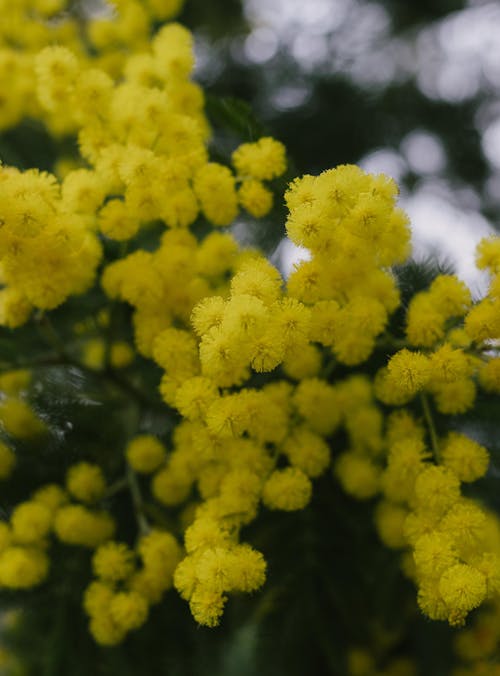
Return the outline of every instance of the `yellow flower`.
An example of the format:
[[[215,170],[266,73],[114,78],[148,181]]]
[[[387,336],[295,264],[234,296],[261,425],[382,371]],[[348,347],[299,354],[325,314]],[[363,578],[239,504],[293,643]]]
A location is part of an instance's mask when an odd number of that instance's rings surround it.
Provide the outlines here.
[[[289,511],[303,509],[310,501],[312,489],[311,483],[307,476],[299,469],[290,467],[282,470],[277,470],[272,473],[263,488],[262,498],[264,503],[268,508]]]
[[[448,609],[448,617],[450,624],[454,625],[458,624],[462,624],[467,613],[481,604],[486,595],[486,583],[485,576],[478,570],[468,565],[461,563],[456,563],[446,570],[442,575],[439,582],[439,590],[443,600]]]
[[[166,451],[164,445],[155,437],[151,435],[140,435],[132,439],[127,446],[126,451],[127,460],[130,465],[136,472],[148,474],[154,472],[165,462],[166,456]]]
[[[489,462],[489,454],[485,448],[473,440],[459,433],[451,432],[445,440],[441,450],[441,456],[443,464],[451,469],[458,477],[461,481],[470,482],[477,480],[485,474],[488,468]]]
[[[238,190],[238,199],[240,204],[248,213],[257,218],[261,218],[269,213],[273,205],[273,193],[263,185],[260,181],[253,179],[248,179],[243,182]]]
[[[125,579],[130,575],[133,569],[133,554],[125,544],[116,542],[109,542],[97,548],[92,559],[92,566],[96,575],[103,580],[110,583]]]
[[[120,592],[114,595],[110,601],[109,611],[112,619],[121,631],[126,632],[137,629],[145,623],[147,619],[149,610],[149,606],[145,597],[133,590],[128,592]]]
[[[104,494],[106,487],[105,480],[101,469],[98,465],[85,462],[81,462],[70,467],[67,474],[66,485],[69,492],[78,500],[88,503],[96,502],[101,499]]]
[[[52,524],[52,514],[50,509],[39,502],[33,501],[28,501],[18,505],[13,512],[11,518],[12,532],[14,540],[18,543],[27,544],[34,544],[40,541],[48,534]]]
[[[238,173],[242,176],[249,176],[255,179],[264,180],[272,179],[281,175],[286,171],[286,162],[285,149],[282,143],[270,137],[264,137],[253,143],[245,143],[239,146],[234,152],[232,156],[232,162]]]

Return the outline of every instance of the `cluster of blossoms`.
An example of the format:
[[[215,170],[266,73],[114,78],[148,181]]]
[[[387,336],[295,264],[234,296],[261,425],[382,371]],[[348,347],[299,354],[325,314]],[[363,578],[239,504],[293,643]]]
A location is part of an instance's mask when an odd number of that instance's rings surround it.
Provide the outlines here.
[[[479,664],[459,673],[472,675],[500,640],[500,522],[494,512],[461,493],[461,484],[477,481],[488,472],[489,451],[458,429],[438,435],[433,417],[462,415],[474,407],[477,390],[500,394],[500,239],[487,239],[478,247],[477,264],[492,276],[488,296],[474,304],[466,286],[454,275],[439,275],[427,290],[414,296],[404,310],[404,339],[395,340],[389,331],[390,320],[403,309],[394,268],[409,259],[410,233],[406,215],[396,206],[397,185],[385,176],[370,176],[351,164],[292,181],[286,193],[288,238],[311,253],[286,279],[259,251],[241,248],[230,229],[242,208],[255,219],[267,215],[273,206],[272,181],[287,170],[284,146],[268,136],[236,147],[227,166],[209,159],[210,132],[201,88],[191,80],[194,59],[191,33],[178,23],[156,24],[175,15],[182,3],[172,0],[119,0],[110,16],[82,22],[83,34],[62,1],[23,0],[0,28],[0,84],[14,68],[18,88],[8,102],[0,99],[0,126],[8,128],[27,115],[39,119],[54,135],[73,134],[78,138],[80,161],[61,158],[53,174],[0,166],[0,324],[8,332],[43,320],[70,297],[101,287],[105,300],[94,326],[108,327],[110,305],[126,304],[130,311],[134,346],[125,341],[88,340],[78,366],[100,372],[128,367],[137,355],[154,361],[162,371],[159,391],[175,427],[167,440],[135,431],[119,453],[121,476],[107,476],[98,462],[81,461],[21,502],[0,526],[0,586],[20,590],[39,585],[49,574],[51,538],[92,551],[93,578],[82,601],[97,643],[112,646],[146,622],[149,610],[173,586],[188,603],[198,624],[217,626],[230,594],[257,591],[267,579],[265,555],[240,538],[262,509],[290,512],[308,507],[316,479],[331,469],[332,487],[360,500],[377,499],[374,520],[383,544],[402,551],[402,568],[418,587],[418,605],[429,618],[462,626],[469,612],[489,600],[483,617],[489,639],[481,651],[482,632],[473,628],[460,635],[457,649],[463,658]],[[50,434],[50,420],[42,421],[29,406],[30,371],[7,369],[0,377],[0,479],[15,478],[17,443]],[[134,543],[119,541],[114,506],[116,486],[130,491],[140,530]],[[351,676],[380,673],[360,652],[352,652]],[[175,517],[177,531],[167,531],[157,512]],[[85,317],[75,328],[77,339],[87,331]],[[396,665],[385,674],[411,673]],[[146,517],[143,503],[155,504]]]

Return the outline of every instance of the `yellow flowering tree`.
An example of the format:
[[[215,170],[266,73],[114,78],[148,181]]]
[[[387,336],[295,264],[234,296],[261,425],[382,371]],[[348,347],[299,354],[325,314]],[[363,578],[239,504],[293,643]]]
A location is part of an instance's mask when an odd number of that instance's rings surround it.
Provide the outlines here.
[[[178,0],[115,0],[97,17],[61,0],[24,0],[14,5],[0,0],[0,85],[9,96],[0,95],[0,128],[8,131],[29,118],[53,149],[50,166],[28,167],[6,159],[0,170],[0,476],[3,497],[0,527],[0,593],[4,603],[1,667],[6,674],[269,673],[411,676],[419,673],[493,674],[500,636],[500,523],[491,489],[495,473],[482,415],[492,419],[500,391],[500,239],[485,239],[477,249],[477,266],[490,274],[487,296],[474,302],[466,285],[450,272],[411,263],[409,218],[398,206],[398,189],[393,180],[344,164],[317,175],[289,176],[284,145],[264,132],[241,139],[223,156],[210,146],[217,120],[207,115],[203,89],[193,81],[193,36],[176,18],[183,4]],[[309,254],[286,279],[259,248],[243,245],[234,225],[266,218]]]

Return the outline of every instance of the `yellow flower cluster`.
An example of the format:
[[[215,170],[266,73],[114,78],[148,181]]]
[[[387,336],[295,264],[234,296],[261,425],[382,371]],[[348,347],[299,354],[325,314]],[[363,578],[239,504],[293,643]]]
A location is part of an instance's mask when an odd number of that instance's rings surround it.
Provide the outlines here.
[[[172,576],[180,558],[180,548],[175,538],[169,532],[154,530],[140,538],[137,547],[137,553],[128,548],[125,544],[114,541],[110,541],[102,545],[95,551],[92,561],[93,570],[97,578],[87,587],[84,598],[84,608],[90,619],[90,630],[96,641],[102,645],[114,645],[122,641],[128,632],[135,630],[144,624],[148,616],[150,605],[159,602],[164,594],[172,585]]]
[[[389,266],[403,262],[409,254],[410,235],[406,215],[394,205],[398,189],[393,181],[383,176],[369,176],[353,165],[345,165],[325,172],[316,177],[306,176],[293,182],[285,196],[290,212],[286,225],[288,236],[294,243],[310,250],[312,258],[299,264],[288,280],[288,294],[312,306],[312,339],[331,349],[339,362],[352,366],[363,363],[373,351],[376,337],[384,330],[389,315],[399,305],[399,293]]]
[[[2,21],[0,28],[0,90],[10,94],[0,99],[0,130],[17,125],[24,117],[40,118],[56,137],[74,130],[73,115],[48,111],[34,95],[36,87],[34,60],[38,52],[48,45],[64,45],[82,60],[112,77],[121,77],[126,67],[138,79],[153,82],[162,76],[148,57],[149,40],[156,22],[172,19],[182,10],[183,0],[115,0],[109,3],[105,14],[86,16],[85,8],[79,8],[80,15],[68,11],[70,3],[66,0],[19,0],[14,3],[2,0],[0,6]],[[98,93],[102,79],[97,76],[98,84],[90,78],[79,85],[80,99],[64,87],[65,79],[74,73],[74,61],[66,59],[63,63],[53,62],[58,80],[42,93],[42,101],[54,102],[61,95],[63,102],[91,108],[93,94]],[[175,49],[166,49],[166,54],[171,62],[180,61]]]
[[[492,275],[488,296],[474,304],[466,286],[454,275],[439,275],[425,291],[414,296],[405,310],[405,338],[396,342],[386,330],[401,302],[393,267],[408,258],[410,234],[406,215],[396,206],[397,186],[385,176],[373,176],[350,164],[293,180],[286,193],[288,237],[311,255],[295,267],[287,282],[260,252],[242,250],[229,230],[241,208],[259,219],[272,209],[272,192],[268,184],[287,170],[284,146],[269,136],[237,147],[231,157],[232,168],[211,160],[208,149],[210,132],[201,88],[190,80],[194,62],[192,34],[178,23],[156,24],[176,15],[182,0],[116,0],[107,16],[74,22],[60,0],[22,0],[0,28],[0,84],[15,71],[17,86],[8,102],[0,98],[0,128],[11,126],[27,115],[40,119],[54,135],[75,133],[84,165],[58,164],[58,175],[0,167],[0,325],[12,329],[86,291],[98,280],[107,299],[97,316],[74,325],[81,367],[120,380],[114,370],[132,365],[136,354],[129,341],[101,338],[110,328],[109,305],[129,304],[136,351],[163,370],[159,391],[174,424],[167,441],[133,429],[120,458],[124,476],[107,481],[101,465],[84,459],[70,467],[62,485],[47,484],[13,509],[8,522],[0,523],[0,587],[20,589],[38,585],[48,574],[50,536],[67,544],[93,550],[93,574],[83,602],[95,640],[111,646],[145,623],[150,609],[172,585],[187,602],[198,624],[217,626],[230,594],[254,592],[265,583],[267,565],[263,554],[241,539],[243,529],[263,510],[304,510],[313,498],[313,481],[330,469],[345,493],[363,501],[382,495],[374,511],[380,539],[389,547],[404,549],[403,569],[418,585],[418,604],[426,615],[458,625],[486,599],[497,603],[500,591],[500,522],[488,509],[461,495],[461,484],[483,478],[490,464],[487,449],[458,431],[438,435],[433,425],[433,407],[444,416],[460,415],[474,407],[478,386],[488,393],[500,393],[500,245],[498,239],[485,240],[478,248],[477,263]],[[10,477],[19,443],[46,430],[27,402],[30,374],[19,369],[0,375],[0,479]],[[128,489],[140,532],[136,544],[114,541],[113,494]],[[348,662],[352,675],[378,673],[366,654],[355,651]],[[183,533],[184,550],[156,514],[175,520]],[[412,663],[397,661],[384,674],[414,674]],[[372,358],[379,368],[374,378],[357,370]],[[477,656],[464,638],[460,650]]]
[[[409,547],[412,556],[406,555],[403,562],[406,573],[415,580],[419,588],[418,601],[422,611],[432,619],[447,619],[451,625],[461,625],[467,614],[487,599],[495,598],[500,591],[500,523],[497,517],[473,501],[462,496],[460,490],[460,482],[472,482],[484,476],[489,466],[489,455],[484,447],[460,433],[452,432],[445,438],[437,440],[438,445],[435,451],[439,459],[437,464],[430,460],[431,455],[424,442],[425,429],[407,412],[401,411],[391,415],[388,421],[386,440],[388,449],[387,464],[380,478],[380,486],[384,497],[377,507],[375,518],[380,537],[387,546],[395,548]]]
[[[30,91],[36,88],[41,112],[58,128],[77,133],[82,156],[89,166],[68,171],[60,183],[54,176],[34,170],[23,172],[3,167],[0,172],[0,198],[3,226],[0,232],[0,325],[16,328],[26,322],[33,308],[48,310],[59,306],[69,295],[83,293],[92,285],[103,253],[98,233],[119,242],[132,239],[143,225],[159,220],[171,228],[187,228],[202,213],[213,225],[228,226],[238,214],[237,181],[228,167],[209,161],[206,148],[209,129],[203,110],[204,98],[201,89],[189,79],[194,62],[191,33],[179,24],[165,24],[149,41],[151,20],[177,12],[181,3],[157,2],[147,6],[131,0],[120,3],[118,15],[111,20],[93,20],[87,25],[91,36],[101,31],[138,50],[128,57],[122,53],[120,69],[104,67],[106,63],[84,54],[82,45],[69,40],[58,46],[47,46],[33,56],[37,78]],[[219,248],[227,261],[231,243],[209,239],[198,257],[194,255],[198,245],[194,238],[180,236],[175,241],[168,238],[154,256],[154,266],[144,251],[123,260],[104,277],[106,289],[134,304],[142,289],[149,285],[149,303],[144,299],[136,331],[143,333],[155,314],[163,329],[169,314],[189,313],[194,302],[211,293],[211,288],[227,270],[222,262],[217,274],[213,269],[213,256]],[[283,145],[267,137],[254,144],[269,166],[265,178],[273,178],[286,170]],[[268,212],[272,202],[268,188],[247,185],[241,204],[258,216]],[[119,269],[128,277],[141,276],[134,288],[119,289]],[[186,282],[184,293],[177,291],[180,274]],[[99,363],[95,345],[89,363]],[[159,307],[166,297],[170,303],[159,312]],[[120,363],[124,356],[119,353],[111,356]],[[107,57],[120,54],[117,45]],[[151,268],[149,276],[142,275],[145,267]],[[192,258],[200,258],[199,265],[192,265]]]
[[[9,523],[2,523],[0,542],[0,586],[10,588],[25,588],[35,586],[45,578],[48,572],[49,562],[47,551],[49,543],[48,537],[53,533],[63,542],[93,548],[112,536],[114,529],[113,519],[106,511],[99,509],[89,509],[78,503],[70,503],[68,493],[56,484],[49,484],[38,489],[29,500],[18,504],[11,514]],[[70,468],[67,478],[67,490],[78,500],[86,502],[94,502],[98,496],[102,498],[103,480],[100,469],[85,462]]]

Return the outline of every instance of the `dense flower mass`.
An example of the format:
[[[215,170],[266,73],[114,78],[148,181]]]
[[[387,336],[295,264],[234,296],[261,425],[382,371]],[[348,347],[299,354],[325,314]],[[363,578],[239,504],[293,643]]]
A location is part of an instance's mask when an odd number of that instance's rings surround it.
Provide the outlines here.
[[[118,1],[102,17],[73,19],[64,1],[25,0],[8,9],[11,20],[0,26],[0,86],[16,72],[13,94],[0,102],[0,128],[10,128],[29,115],[56,137],[77,136],[79,157],[60,157],[53,173],[0,166],[0,324],[8,336],[33,326],[70,366],[109,380],[137,397],[136,386],[120,376],[121,371],[149,360],[158,366],[161,415],[168,419],[169,431],[157,434],[147,430],[148,391],[143,397],[125,444],[74,460],[70,453],[48,482],[27,493],[0,525],[0,587],[25,590],[48,579],[54,541],[82,549],[93,570],[82,601],[92,635],[100,645],[115,645],[148,621],[149,611],[173,587],[188,604],[197,624],[217,626],[232,594],[257,592],[266,582],[266,555],[246,540],[246,527],[272,512],[305,510],[313,498],[318,477],[329,477],[331,490],[374,503],[374,524],[384,545],[402,551],[401,567],[417,588],[417,604],[427,617],[461,627],[471,611],[485,604],[485,613],[474,617],[500,639],[500,521],[495,513],[463,489],[488,473],[489,451],[456,423],[434,424],[473,410],[480,393],[500,394],[500,242],[492,237],[479,245],[476,264],[490,274],[489,294],[475,303],[465,284],[452,274],[439,274],[427,288],[403,303],[396,270],[410,256],[410,230],[406,215],[397,205],[398,188],[391,179],[347,165],[292,180],[285,194],[287,236],[310,253],[286,280],[261,252],[240,246],[231,229],[241,210],[258,219],[271,213],[276,179],[286,172],[285,148],[271,136],[238,145],[225,164],[211,157],[203,91],[191,78],[194,61],[192,34],[172,19],[182,7],[179,0]],[[3,359],[0,380],[0,480],[13,483],[25,448],[51,437],[51,420],[30,404],[33,373]],[[84,309],[74,327],[75,349],[58,343],[56,309],[72,298],[98,293],[99,305],[90,318]],[[471,662],[483,660],[475,624],[458,636],[458,655]],[[127,491],[137,520],[137,532],[126,540],[116,499]],[[368,655],[354,648],[348,662],[351,675],[374,674]],[[126,319],[126,335],[114,334],[117,307]]]

